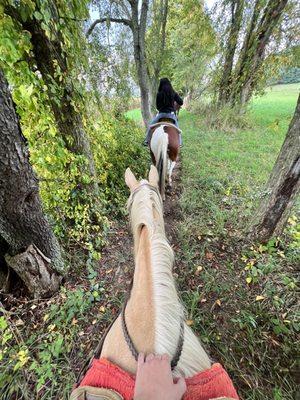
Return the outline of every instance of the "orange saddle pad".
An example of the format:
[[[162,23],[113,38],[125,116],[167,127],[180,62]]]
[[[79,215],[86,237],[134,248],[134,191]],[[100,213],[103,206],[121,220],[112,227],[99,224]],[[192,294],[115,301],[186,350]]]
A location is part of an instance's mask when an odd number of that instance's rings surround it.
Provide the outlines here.
[[[239,400],[239,398],[231,380],[227,373],[224,369],[221,364],[215,363],[210,369],[203,371],[192,377],[186,379],[187,390],[183,398],[185,400],[207,400],[225,397]],[[117,392],[126,400],[132,400],[134,393],[135,377],[104,358],[93,360],[92,365],[81,382],[79,386],[86,386],[101,387],[111,389]]]

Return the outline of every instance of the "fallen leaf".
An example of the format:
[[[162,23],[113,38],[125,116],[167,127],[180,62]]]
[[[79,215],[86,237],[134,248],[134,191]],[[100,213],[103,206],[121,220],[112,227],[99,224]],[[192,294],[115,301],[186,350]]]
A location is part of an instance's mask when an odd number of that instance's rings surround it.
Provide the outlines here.
[[[251,277],[247,277],[246,280],[246,281],[249,285],[252,281],[252,278]]]
[[[44,321],[47,321],[49,317],[49,314],[45,314],[43,318]]]
[[[23,326],[25,324],[23,320],[22,319],[18,319],[15,323],[16,326]]]
[[[221,301],[222,300],[218,299],[217,298],[216,303],[220,308],[221,304]]]
[[[103,306],[100,307],[100,312],[105,312],[106,310],[107,309]]]
[[[186,324],[189,326],[192,326],[194,323],[194,321],[192,320],[186,320]]]
[[[202,300],[199,302],[204,303],[208,300],[206,298],[202,298],[204,299],[200,299]]]
[[[265,299],[265,297],[261,295],[256,296],[256,300],[255,298],[256,301],[260,301]]]
[[[198,276],[203,269],[203,267],[201,266],[197,266],[199,267],[196,267],[195,275],[197,275]]]

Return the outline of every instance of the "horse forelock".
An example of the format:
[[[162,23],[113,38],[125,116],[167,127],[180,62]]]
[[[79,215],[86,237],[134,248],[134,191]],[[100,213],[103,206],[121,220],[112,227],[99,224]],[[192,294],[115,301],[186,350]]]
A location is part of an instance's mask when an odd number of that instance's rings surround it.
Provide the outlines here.
[[[150,241],[156,231],[160,231],[164,235],[163,209],[160,195],[148,185],[148,181],[143,180],[135,192],[132,193],[128,201],[128,207],[130,210],[130,216],[131,228],[133,233],[135,246],[135,254],[138,247],[141,230],[143,226],[146,226],[148,230]]]

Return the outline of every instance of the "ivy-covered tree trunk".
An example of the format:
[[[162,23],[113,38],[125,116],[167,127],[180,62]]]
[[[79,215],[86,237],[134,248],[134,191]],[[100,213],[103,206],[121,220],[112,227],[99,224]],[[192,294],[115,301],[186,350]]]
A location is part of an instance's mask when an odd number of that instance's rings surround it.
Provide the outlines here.
[[[0,286],[6,285],[5,276],[10,268],[14,270],[34,297],[41,297],[50,296],[58,290],[61,280],[61,274],[63,270],[63,263],[59,245],[52,231],[46,218],[43,214],[39,191],[38,180],[33,171],[29,161],[29,152],[26,140],[22,133],[8,86],[7,82],[2,71],[0,69],[0,267],[2,280]]]
[[[279,235],[285,227],[291,208],[295,201],[300,189],[300,94],[299,96],[295,112],[291,122],[284,142],[267,184],[266,195],[261,204],[252,222],[252,226],[250,230],[250,237],[261,242],[267,242],[272,236]]]
[[[5,6],[5,12],[20,23],[25,31],[30,32],[31,36],[32,49],[34,56],[34,61],[38,69],[41,73],[44,81],[48,88],[50,106],[51,106],[59,132],[65,143],[67,149],[77,155],[83,155],[87,161],[81,168],[82,175],[86,175],[89,179],[81,181],[81,186],[86,181],[91,180],[90,184],[84,186],[97,197],[98,194],[98,187],[95,164],[90,144],[89,138],[84,128],[81,116],[75,108],[75,89],[68,68],[67,56],[63,49],[63,39],[60,32],[55,31],[51,32],[51,40],[43,27],[43,19],[37,19],[34,13],[31,17],[23,18],[18,8],[10,6]],[[59,17],[55,4],[51,5],[51,16],[55,22]]]

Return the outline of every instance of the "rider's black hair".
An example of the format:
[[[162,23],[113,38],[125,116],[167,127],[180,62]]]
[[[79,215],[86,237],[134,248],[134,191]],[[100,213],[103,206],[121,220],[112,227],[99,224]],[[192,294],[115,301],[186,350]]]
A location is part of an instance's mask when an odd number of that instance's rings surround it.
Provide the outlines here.
[[[163,92],[167,97],[174,98],[175,92],[173,88],[169,79],[167,78],[161,78],[159,84],[158,92]]]

